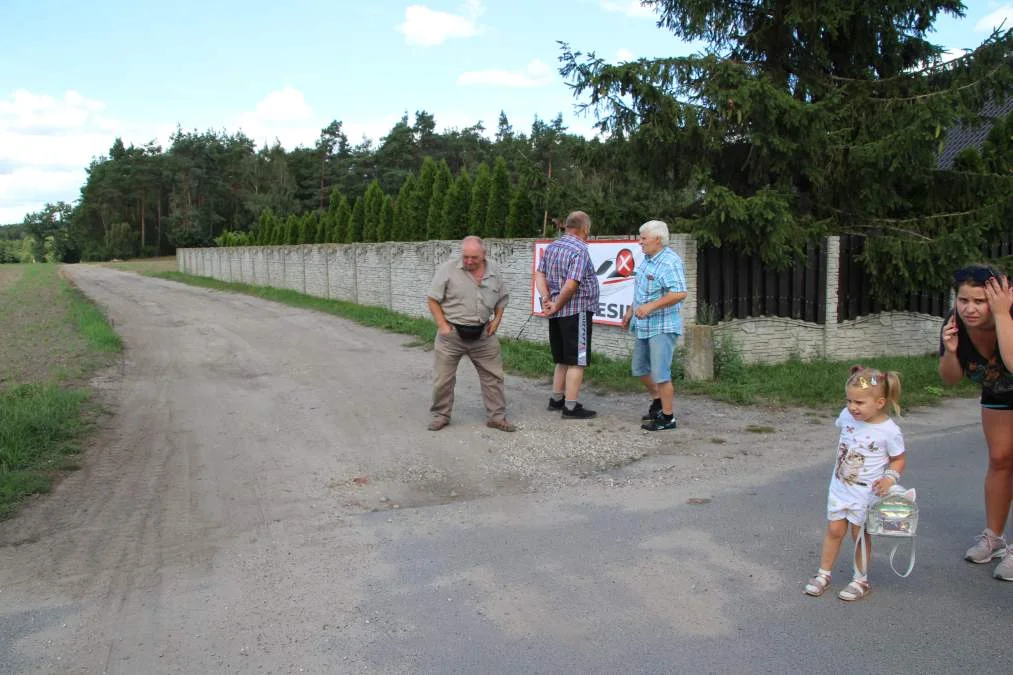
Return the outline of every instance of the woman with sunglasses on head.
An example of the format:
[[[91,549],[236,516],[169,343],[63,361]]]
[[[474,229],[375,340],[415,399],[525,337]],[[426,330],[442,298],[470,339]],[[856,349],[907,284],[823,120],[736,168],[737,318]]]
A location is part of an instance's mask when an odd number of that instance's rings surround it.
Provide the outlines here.
[[[987,563],[996,558],[1002,558],[992,574],[997,578],[1013,582],[1013,549],[1007,547],[1004,533],[1013,499],[1013,314],[1013,290],[1007,277],[991,266],[975,264],[959,269],[954,277],[955,308],[942,327],[939,372],[944,383],[954,385],[965,376],[981,386],[981,422],[989,454],[988,467],[984,483],[986,527],[964,558],[972,563]]]

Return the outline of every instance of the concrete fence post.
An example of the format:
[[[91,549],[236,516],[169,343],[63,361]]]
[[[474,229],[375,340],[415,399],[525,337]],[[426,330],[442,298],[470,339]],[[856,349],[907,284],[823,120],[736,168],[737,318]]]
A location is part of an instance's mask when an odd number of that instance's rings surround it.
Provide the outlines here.
[[[840,236],[831,236],[826,238],[825,252],[826,260],[825,294],[824,301],[825,305],[822,349],[824,358],[832,359],[837,352],[838,345],[839,313],[838,304],[839,300]]]

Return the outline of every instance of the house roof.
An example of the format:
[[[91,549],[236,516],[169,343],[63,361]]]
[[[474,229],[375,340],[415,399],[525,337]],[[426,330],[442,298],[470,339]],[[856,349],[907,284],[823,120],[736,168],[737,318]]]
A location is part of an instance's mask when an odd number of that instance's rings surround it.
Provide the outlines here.
[[[982,122],[979,126],[970,127],[959,125],[951,128],[947,133],[943,149],[937,160],[937,167],[941,169],[951,169],[956,156],[965,148],[972,147],[980,152],[989,133],[994,125],[995,120],[1003,118],[1013,111],[1013,97],[1007,97],[1004,102],[998,103],[991,101],[986,104],[982,110]]]

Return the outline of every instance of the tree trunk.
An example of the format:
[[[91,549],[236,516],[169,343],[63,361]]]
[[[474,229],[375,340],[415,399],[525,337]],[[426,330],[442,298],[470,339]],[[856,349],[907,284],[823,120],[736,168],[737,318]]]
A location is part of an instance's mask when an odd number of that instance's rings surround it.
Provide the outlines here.
[[[140,199],[140,252],[143,257],[146,236],[145,238],[145,201],[143,195]]]
[[[156,219],[156,228],[157,232],[156,245],[156,256],[160,256],[161,252],[160,245],[161,247],[161,219],[162,211],[161,213],[162,195],[161,190],[159,190]]]

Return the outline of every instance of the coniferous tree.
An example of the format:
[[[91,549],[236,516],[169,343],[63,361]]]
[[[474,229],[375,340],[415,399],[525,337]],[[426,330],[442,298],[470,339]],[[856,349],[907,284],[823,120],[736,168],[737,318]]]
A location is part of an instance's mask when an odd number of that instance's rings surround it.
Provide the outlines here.
[[[347,234],[349,229],[351,216],[351,209],[347,197],[341,196],[334,215],[333,229],[330,238],[331,242],[336,243],[343,243],[347,241]]]
[[[380,230],[380,222],[384,193],[377,180],[373,180],[367,189],[364,198],[364,223],[362,241],[371,242],[378,241]]]
[[[288,245],[298,244],[300,237],[300,226],[301,222],[299,216],[291,213],[286,220],[285,232],[283,244]]]
[[[451,185],[445,200],[440,238],[446,240],[455,240],[463,238],[468,232],[469,215],[472,193],[472,182],[467,171],[463,169]]]
[[[540,230],[537,213],[525,183],[521,181],[514,192],[507,220],[506,236],[513,238],[522,238],[539,236]]]
[[[488,165],[483,162],[478,167],[473,182],[471,202],[469,208],[469,215],[467,229],[468,234],[483,235],[488,211],[489,199],[492,184],[491,175]]]
[[[439,238],[442,227],[443,212],[448,190],[453,178],[449,166],[445,160],[441,160],[437,165],[432,194],[426,221],[426,239],[430,240]]]
[[[758,253],[769,266],[783,266],[803,258],[807,246],[826,234],[859,234],[864,242],[860,260],[877,299],[889,307],[904,302],[908,293],[945,289],[950,269],[981,256],[981,244],[1000,238],[1013,189],[1013,176],[939,170],[938,162],[946,130],[962,120],[973,120],[989,101],[1006,101],[1013,76],[1013,30],[1003,27],[971,53],[943,65],[942,48],[927,41],[939,14],[964,15],[960,0],[899,0],[870,10],[864,3],[800,3],[795,0],[745,0],[731,4],[717,0],[654,0],[660,25],[685,40],[707,42],[704,54],[612,65],[563,47],[562,70],[577,95],[588,94],[599,113],[600,128],[629,138],[628,150],[656,185],[689,187],[694,197],[677,216],[702,244],[722,245],[746,253]]]
[[[257,240],[257,244],[262,245],[269,245],[272,241],[272,237],[275,224],[275,218],[273,212],[270,208],[265,208],[261,213],[258,219]]]
[[[396,202],[396,213],[393,236],[394,241],[410,241],[413,216],[416,199],[414,194],[417,190],[417,182],[414,175],[409,173],[402,184],[400,188]]]
[[[394,214],[395,206],[394,199],[389,195],[384,194],[379,224],[377,241],[383,242],[392,241],[392,234],[394,223]]]
[[[312,243],[316,232],[317,227],[316,212],[308,212],[303,214],[300,219],[298,244],[305,244]]]
[[[365,222],[365,201],[363,197],[356,197],[349,221],[349,225],[345,234],[345,243],[355,243],[363,241],[363,234]]]
[[[491,185],[484,229],[485,237],[504,237],[511,198],[511,187],[506,162],[503,157],[497,157],[495,161],[491,179]]]
[[[419,175],[412,211],[412,217],[410,235],[410,241],[421,241],[426,239],[427,231],[427,220],[430,206],[433,196],[433,190],[437,172],[437,166],[434,160],[428,156],[424,159]]]

